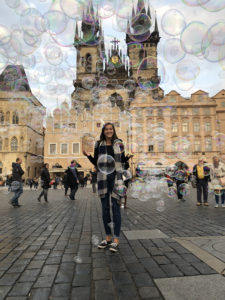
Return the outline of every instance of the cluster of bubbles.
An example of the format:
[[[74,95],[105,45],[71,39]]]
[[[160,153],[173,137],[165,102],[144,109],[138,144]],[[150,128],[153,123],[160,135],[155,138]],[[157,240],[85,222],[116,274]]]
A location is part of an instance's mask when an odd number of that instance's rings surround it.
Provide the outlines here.
[[[168,37],[164,44],[163,53],[166,61],[171,64],[176,64],[176,74],[174,74],[174,80],[178,88],[182,90],[190,90],[194,86],[196,78],[200,75],[200,64],[203,59],[211,63],[220,63],[221,67],[223,68],[225,56],[225,42],[224,38],[225,32],[225,22],[222,20],[215,23],[209,27],[206,23],[199,21],[193,21],[188,23],[182,12],[176,9],[170,9],[163,14],[161,21],[161,28]],[[225,6],[224,1],[200,0],[187,1],[183,0],[184,3],[189,6],[194,6],[208,10],[210,12],[216,12],[222,10]]]

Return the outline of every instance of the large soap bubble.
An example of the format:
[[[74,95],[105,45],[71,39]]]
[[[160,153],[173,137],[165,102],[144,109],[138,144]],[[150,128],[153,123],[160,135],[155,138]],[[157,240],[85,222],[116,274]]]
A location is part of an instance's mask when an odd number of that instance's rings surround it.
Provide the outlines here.
[[[169,35],[174,36],[179,35],[186,25],[185,19],[182,13],[179,11],[175,9],[170,9],[163,15],[161,23],[162,28],[165,33]]]
[[[115,170],[115,161],[113,157],[107,154],[104,154],[99,156],[97,163],[98,170],[102,173],[106,175],[113,173]]]

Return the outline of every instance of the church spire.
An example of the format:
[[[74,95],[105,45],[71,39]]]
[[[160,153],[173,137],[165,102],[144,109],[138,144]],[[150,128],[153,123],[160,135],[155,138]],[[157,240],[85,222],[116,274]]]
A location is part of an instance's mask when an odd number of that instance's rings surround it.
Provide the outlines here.
[[[150,19],[151,19],[151,15],[150,6],[148,2],[148,7],[147,14]]]
[[[132,0],[132,18],[136,17],[135,16],[134,4]]]
[[[155,11],[155,13],[155,27],[154,32],[160,33],[159,32],[158,28],[157,15]]]
[[[78,25],[76,20],[75,31],[75,41],[78,41],[79,40],[78,29]]]
[[[136,13],[138,14],[142,14],[140,13],[146,14],[146,12],[144,0],[138,0]]]

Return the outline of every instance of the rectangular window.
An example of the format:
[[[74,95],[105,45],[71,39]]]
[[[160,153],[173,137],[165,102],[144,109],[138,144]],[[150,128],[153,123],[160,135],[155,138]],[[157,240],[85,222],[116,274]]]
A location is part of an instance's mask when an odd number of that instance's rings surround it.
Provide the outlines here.
[[[116,122],[114,123],[115,127],[120,127],[120,122]]]
[[[164,123],[162,122],[158,122],[158,128],[164,128]]]
[[[205,140],[205,150],[208,151],[212,151],[212,138],[211,137],[207,137]]]
[[[196,140],[195,142],[194,140],[194,151],[199,152],[201,151],[201,146],[200,141]]]
[[[62,145],[61,143],[61,154],[68,154],[68,144],[63,143]]]
[[[79,154],[80,152],[80,144],[78,143],[73,143],[72,146],[72,153],[75,154]]]
[[[55,155],[56,153],[56,144],[50,144],[50,155]]]
[[[186,122],[182,123],[182,131],[186,133],[187,131],[188,133],[188,124],[189,123]]]
[[[206,132],[210,132],[211,130],[211,123],[210,122],[206,122],[205,125],[205,130]]]
[[[158,142],[158,152],[164,152],[164,143],[165,142],[162,141]]]
[[[204,110],[204,115],[210,115],[210,108],[209,107],[205,107]]]
[[[178,131],[178,124],[176,123],[172,123],[172,131],[173,133],[177,133]]]
[[[154,145],[149,145],[148,147],[148,151],[151,152],[155,151],[154,150]]]
[[[182,108],[181,111],[181,115],[188,115],[188,109],[186,108]]]
[[[58,123],[54,123],[54,127],[55,129],[59,129],[60,128],[60,124]]]
[[[200,123],[196,122],[193,124],[194,133],[195,132],[199,132],[200,130]]]
[[[101,123],[97,122],[99,123],[96,123],[97,128],[100,128],[101,127]]]
[[[69,126],[69,128],[76,128],[76,124],[74,123],[70,123]]]
[[[157,113],[158,116],[163,116],[163,109],[162,108],[158,108]]]
[[[200,111],[198,107],[193,107],[193,115],[199,115],[200,113]]]
[[[177,108],[172,108],[171,111],[171,115],[177,115]]]

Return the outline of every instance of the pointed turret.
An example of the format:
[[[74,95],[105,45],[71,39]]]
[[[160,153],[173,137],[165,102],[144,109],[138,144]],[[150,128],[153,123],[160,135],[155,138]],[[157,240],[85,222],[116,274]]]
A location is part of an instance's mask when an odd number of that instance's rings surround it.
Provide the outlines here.
[[[158,27],[157,16],[157,15],[155,11],[155,25],[154,32],[159,33]]]
[[[78,25],[76,20],[75,31],[75,41],[78,41],[79,40],[78,29]]]
[[[132,18],[136,17],[135,16],[134,3],[132,1]]]
[[[151,15],[150,6],[148,2],[148,7],[147,14],[150,19],[151,19]]]
[[[142,13],[145,14],[146,14],[146,12],[144,0],[138,0],[136,14],[137,12],[137,15]]]

